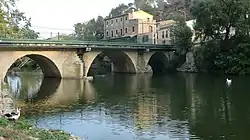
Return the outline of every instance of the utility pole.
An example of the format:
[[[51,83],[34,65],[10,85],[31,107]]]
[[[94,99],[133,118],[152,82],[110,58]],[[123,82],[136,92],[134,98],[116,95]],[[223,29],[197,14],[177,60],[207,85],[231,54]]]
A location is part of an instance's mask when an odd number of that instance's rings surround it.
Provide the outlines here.
[[[60,36],[59,35],[60,35],[58,31],[58,35],[57,36],[58,36],[58,40],[60,40]]]

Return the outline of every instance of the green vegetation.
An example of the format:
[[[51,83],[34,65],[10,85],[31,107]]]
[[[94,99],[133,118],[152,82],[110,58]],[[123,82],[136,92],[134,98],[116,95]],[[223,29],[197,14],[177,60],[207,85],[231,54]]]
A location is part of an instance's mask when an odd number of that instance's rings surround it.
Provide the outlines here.
[[[16,4],[16,0],[0,0],[0,37],[2,38],[6,38],[25,39],[34,39],[38,38],[39,34],[31,29],[30,30],[31,24],[31,18],[27,18],[23,12],[19,11],[16,7],[15,2]]]
[[[0,138],[2,137],[6,139],[17,140],[30,140],[34,139],[45,140],[66,140],[73,139],[69,134],[62,131],[56,130],[46,130],[32,127],[32,126],[28,124],[25,120],[21,118],[20,120],[14,121],[8,121],[8,120],[4,118],[0,118]]]
[[[112,8],[108,16],[106,17],[113,16],[117,16],[126,13],[130,12],[134,9],[140,9],[145,11],[153,15],[157,21],[158,20],[171,19],[174,17],[179,16],[187,18],[185,19],[190,19],[191,17],[189,10],[190,0],[167,0],[172,4],[168,5],[162,0],[134,0],[134,2],[126,5],[127,4],[121,4],[116,7]],[[67,37],[64,36],[63,38],[70,39],[74,38],[78,40],[102,40],[104,35],[104,28],[103,21],[104,17],[98,16],[96,19],[94,18],[84,23],[77,23],[74,25],[75,29],[74,33],[70,35]]]
[[[246,74],[250,74],[250,55],[249,51],[250,47],[250,37],[249,33],[250,29],[250,16],[249,18],[250,0],[197,0],[193,2],[190,11],[195,19],[196,19],[196,23],[194,27],[195,32],[197,41],[200,41],[199,47],[195,48],[195,59],[198,69],[202,71],[240,75]]]

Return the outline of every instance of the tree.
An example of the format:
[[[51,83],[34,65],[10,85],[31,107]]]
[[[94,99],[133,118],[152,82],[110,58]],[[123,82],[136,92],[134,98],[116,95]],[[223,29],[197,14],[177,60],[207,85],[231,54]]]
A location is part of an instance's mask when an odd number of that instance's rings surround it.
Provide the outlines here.
[[[74,32],[74,37],[78,40],[84,40],[84,33],[85,23],[78,23],[74,25],[75,30],[74,28],[75,31]]]
[[[0,37],[9,38],[30,38],[32,39],[37,38],[39,34],[36,32],[30,29],[31,25],[31,19],[26,17],[24,13],[19,11],[16,7],[15,3],[17,2],[14,0],[0,0]]]
[[[177,18],[176,23],[173,27],[171,31],[171,40],[174,40],[174,44],[178,47],[178,53],[182,54],[180,55],[184,55],[189,51],[190,51],[191,46],[192,48],[192,38],[193,34],[191,30],[186,24],[185,20],[182,18]]]
[[[198,38],[202,38],[203,41],[210,39],[215,39],[219,40],[223,42],[227,42],[234,36],[248,35],[249,28],[250,22],[249,18],[247,16],[249,13],[250,5],[250,1],[248,0],[197,0],[192,2],[191,11],[192,15],[196,18],[196,23],[194,29],[196,30],[197,34],[196,34]],[[236,32],[236,34],[231,34],[231,32],[234,28]]]
[[[153,17],[155,17],[157,9],[157,1],[155,0],[134,0],[134,4],[136,8],[136,9],[140,9],[153,15],[155,16]]]
[[[103,39],[104,35],[104,28],[103,17],[99,16],[98,15],[97,19],[92,19],[85,23],[78,23],[74,25],[75,30],[74,35],[75,38],[79,40],[99,40]]]
[[[118,16],[122,14],[127,13],[129,9],[129,6],[124,4],[120,4],[116,7],[111,9],[111,10],[109,14],[109,17],[113,16],[112,17]]]
[[[177,16],[181,16],[185,18],[187,20],[191,19],[193,18],[190,13],[190,8],[191,0],[167,0],[167,2],[164,2],[164,0],[159,0],[161,4],[160,6],[159,4],[159,9],[164,11],[161,17],[161,19],[171,19]]]
[[[197,56],[203,56],[194,58],[200,62],[197,64],[209,71],[218,71],[229,74],[250,74],[250,64],[249,60],[250,56],[249,50],[250,42],[249,43],[250,35],[249,37],[250,25],[249,13],[250,7],[250,0],[197,0],[192,2],[191,9],[191,14],[195,17],[196,21],[194,28],[198,39],[202,39],[201,47],[197,48]]]

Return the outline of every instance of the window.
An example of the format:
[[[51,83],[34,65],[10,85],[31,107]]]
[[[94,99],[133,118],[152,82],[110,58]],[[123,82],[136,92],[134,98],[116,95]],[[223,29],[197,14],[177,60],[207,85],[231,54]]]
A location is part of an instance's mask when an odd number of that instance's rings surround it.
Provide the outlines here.
[[[128,31],[128,28],[125,28],[125,33],[129,32]]]
[[[153,27],[151,26],[149,26],[149,31],[152,32],[153,32]]]
[[[143,38],[143,42],[148,42],[149,38],[148,39],[148,35],[144,35]]]
[[[111,24],[113,24],[113,20],[111,20]]]
[[[113,36],[113,31],[111,31],[111,35],[113,38],[114,34]]]
[[[118,19],[116,19],[116,24],[118,21]]]
[[[106,34],[107,38],[109,36],[108,32],[109,33],[107,30]]]
[[[134,26],[133,28],[132,26],[132,32],[136,31],[135,30]]]
[[[164,38],[164,36],[165,32],[163,30],[162,32],[162,38]]]
[[[157,23],[156,26],[156,28],[159,28],[159,23]]]
[[[156,34],[156,38],[158,39],[158,31]]]
[[[128,20],[128,17],[126,15],[125,20]]]
[[[150,18],[147,18],[148,22],[150,21]]]
[[[107,26],[108,25],[108,21],[106,21]]]
[[[123,21],[123,18],[119,19],[122,21]]]
[[[122,36],[123,34],[123,29],[120,29],[120,32]]]
[[[169,31],[167,29],[166,33],[165,37],[166,35],[166,38],[169,38]]]
[[[116,30],[116,34],[118,34],[118,30]]]

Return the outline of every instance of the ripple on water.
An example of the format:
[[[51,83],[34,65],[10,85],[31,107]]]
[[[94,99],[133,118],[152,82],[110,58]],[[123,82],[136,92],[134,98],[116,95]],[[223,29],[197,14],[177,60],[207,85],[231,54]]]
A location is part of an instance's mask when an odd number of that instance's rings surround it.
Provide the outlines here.
[[[249,85],[243,79],[239,84],[235,83],[230,90],[225,90],[223,84],[218,84],[221,80],[209,77],[206,78],[198,76],[196,78],[192,75],[181,76],[172,74],[174,75],[157,78],[141,78],[130,76],[119,78],[119,76],[109,78],[109,80],[102,81],[97,79],[87,85],[82,85],[82,81],[72,80],[64,80],[57,90],[47,97],[30,101],[23,101],[27,91],[32,92],[36,80],[25,79],[25,82],[20,81],[20,89],[15,91],[21,91],[17,95],[21,95],[23,114],[29,117],[32,122],[40,127],[54,129],[59,129],[64,130],[82,138],[88,138],[88,140],[174,140],[197,139],[211,135],[216,135],[211,137],[216,139],[216,136],[224,135],[232,131],[236,138],[240,139],[240,136],[249,138],[249,134],[244,134],[244,130],[248,130],[249,115],[248,111],[250,106],[248,101],[249,97],[247,90]],[[226,117],[220,116],[229,116],[228,122],[225,121]],[[53,81],[51,83],[45,85],[53,85]],[[208,130],[214,130],[212,133]]]

